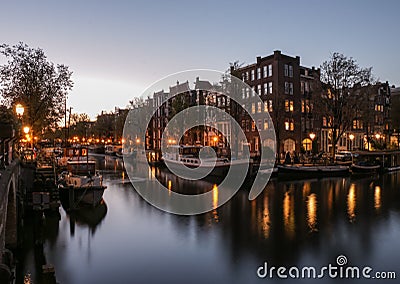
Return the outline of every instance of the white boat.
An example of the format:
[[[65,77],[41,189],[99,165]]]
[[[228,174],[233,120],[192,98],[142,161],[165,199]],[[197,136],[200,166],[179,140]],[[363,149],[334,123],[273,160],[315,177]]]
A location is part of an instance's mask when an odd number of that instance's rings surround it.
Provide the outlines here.
[[[199,156],[201,150],[207,151],[205,147],[201,146],[185,145],[169,145],[166,152],[163,156],[162,159],[167,165],[175,169],[182,169],[182,166],[185,166],[189,168],[199,168],[203,172],[209,172],[210,175],[219,176],[224,176],[228,173],[230,166],[242,166],[249,163],[249,160],[243,159],[232,160],[224,157],[213,158],[210,153],[209,158],[206,151],[205,156],[201,160]],[[251,165],[248,166],[251,168]]]
[[[103,185],[103,177],[97,173],[95,169],[95,161],[88,161],[75,160],[67,162],[67,171],[62,172],[59,176],[58,183],[58,187],[61,195],[65,195],[69,198],[71,210],[75,208],[80,204],[86,204],[94,206],[98,205],[101,202],[104,191],[107,187]]]

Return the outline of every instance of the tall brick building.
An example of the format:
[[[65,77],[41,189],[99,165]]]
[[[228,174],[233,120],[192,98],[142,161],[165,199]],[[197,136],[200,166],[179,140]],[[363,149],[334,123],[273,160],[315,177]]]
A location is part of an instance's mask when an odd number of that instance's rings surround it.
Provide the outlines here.
[[[313,82],[315,80],[319,80],[319,69],[305,67],[300,65],[300,56],[294,57],[282,54],[280,51],[275,51],[272,55],[256,58],[256,63],[245,66],[235,70],[231,68],[231,73],[241,79],[251,87],[260,97],[265,104],[261,107],[268,110],[274,124],[276,135],[279,153],[290,152],[294,151],[298,152],[302,149],[310,151],[312,146],[312,142],[310,138],[310,133],[321,126],[315,121],[319,121],[313,116],[311,97]],[[257,133],[255,127],[247,127],[246,114],[238,119],[245,130],[247,139],[249,141],[251,152],[257,151],[258,147]],[[252,106],[251,110],[254,114],[260,106]],[[246,90],[245,96],[250,96],[249,91]]]

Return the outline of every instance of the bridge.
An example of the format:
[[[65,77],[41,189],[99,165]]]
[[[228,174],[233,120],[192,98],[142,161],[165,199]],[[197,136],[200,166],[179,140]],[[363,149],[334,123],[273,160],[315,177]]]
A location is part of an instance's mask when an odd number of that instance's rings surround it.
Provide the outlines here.
[[[11,251],[17,247],[18,241],[17,233],[18,227],[18,215],[19,201],[18,194],[20,186],[21,176],[21,169],[19,160],[13,158],[13,144],[15,139],[13,134],[9,133],[3,134],[10,131],[4,131],[4,127],[1,127],[0,136],[0,283],[9,283],[13,274],[12,272],[14,265],[13,256]]]

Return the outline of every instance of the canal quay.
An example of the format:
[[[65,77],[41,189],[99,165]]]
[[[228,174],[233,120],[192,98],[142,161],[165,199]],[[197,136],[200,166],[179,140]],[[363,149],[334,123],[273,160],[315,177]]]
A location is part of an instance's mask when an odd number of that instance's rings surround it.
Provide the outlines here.
[[[157,179],[169,189],[178,192],[202,193],[208,191],[213,192],[213,203],[218,205],[220,193],[217,182],[208,179],[195,181],[184,180],[177,177],[163,166],[149,166],[140,162],[126,165],[123,159],[114,155],[88,153],[87,160],[93,161],[102,175],[106,188],[100,202],[93,206],[76,206],[72,211],[69,201],[59,195],[47,199],[47,193],[54,195],[59,190],[40,182],[40,191],[29,187],[32,178],[37,184],[38,176],[44,176],[26,160],[12,160],[1,173],[2,182],[9,171],[16,171],[23,189],[41,194],[40,204],[32,200],[18,203],[19,212],[18,240],[10,250],[4,251],[5,255],[13,255],[13,260],[9,262],[15,283],[244,283],[280,282],[277,277],[260,279],[256,271],[267,262],[269,266],[299,267],[308,266],[320,267],[336,263],[338,256],[344,256],[351,265],[362,267],[369,266],[375,271],[399,273],[400,195],[400,172],[396,171],[371,175],[350,175],[335,177],[282,178],[278,175],[271,178],[259,197],[250,201],[248,195],[251,185],[247,181],[229,202],[207,213],[191,216],[181,216],[163,212],[149,204],[135,191],[126,172],[138,173],[146,169],[150,181]],[[310,279],[292,279],[293,283],[308,283]],[[351,283],[364,283],[365,279],[351,279]],[[327,284],[336,279],[319,279]],[[6,234],[10,230],[7,221]],[[2,274],[6,269],[2,265]]]

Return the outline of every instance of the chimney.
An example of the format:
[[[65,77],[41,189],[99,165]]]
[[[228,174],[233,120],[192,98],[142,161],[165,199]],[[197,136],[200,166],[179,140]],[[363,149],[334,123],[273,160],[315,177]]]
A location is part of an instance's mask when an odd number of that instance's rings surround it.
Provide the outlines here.
[[[257,56],[256,60],[257,58],[257,65],[259,65],[261,61],[261,56]]]

